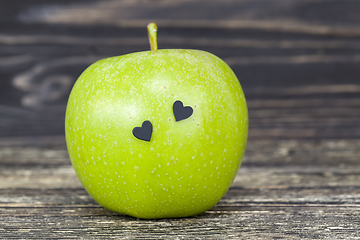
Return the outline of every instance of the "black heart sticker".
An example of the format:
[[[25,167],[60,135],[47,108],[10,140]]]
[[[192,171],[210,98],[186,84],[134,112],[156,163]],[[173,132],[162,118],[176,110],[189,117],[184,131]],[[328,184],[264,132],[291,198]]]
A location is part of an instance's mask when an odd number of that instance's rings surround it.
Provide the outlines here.
[[[152,133],[152,125],[150,121],[145,121],[142,123],[142,127],[135,127],[132,132],[135,137],[141,140],[148,141],[150,141]]]
[[[193,111],[192,107],[188,106],[184,107],[182,102],[178,100],[174,102],[173,106],[173,110],[175,118],[176,121],[180,121],[188,118],[192,115]]]

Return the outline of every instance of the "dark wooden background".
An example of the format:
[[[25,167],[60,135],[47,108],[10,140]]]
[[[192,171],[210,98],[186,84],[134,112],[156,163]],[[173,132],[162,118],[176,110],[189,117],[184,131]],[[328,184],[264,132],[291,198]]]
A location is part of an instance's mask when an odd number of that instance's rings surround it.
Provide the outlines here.
[[[360,239],[360,1],[354,0],[207,0],[155,0],[88,1],[82,0],[0,0],[0,238],[35,238],[101,238],[156,239],[160,238],[217,239]],[[211,52],[225,60],[238,76],[248,101],[250,124],[248,145],[243,164],[230,190],[212,210],[194,218],[155,220],[141,220],[109,212],[98,205],[85,192],[76,177],[67,154],[64,137],[64,116],[67,98],[76,79],[83,70],[97,59],[149,49],[146,25],[154,20],[159,26],[158,36],[159,48],[185,48],[200,49]]]

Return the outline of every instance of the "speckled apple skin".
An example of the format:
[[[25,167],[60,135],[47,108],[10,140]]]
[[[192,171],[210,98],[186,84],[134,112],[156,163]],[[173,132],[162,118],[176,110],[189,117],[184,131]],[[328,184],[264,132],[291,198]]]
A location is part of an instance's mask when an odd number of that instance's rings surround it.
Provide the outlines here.
[[[84,71],[74,85],[68,101],[65,126],[68,151],[73,166],[79,179],[88,193],[100,204],[106,208],[119,213],[146,219],[187,217],[202,213],[212,208],[224,195],[234,180],[242,161],[246,145],[248,130],[248,115],[246,101],[239,81],[228,65],[219,58],[207,52],[196,50],[183,50],[169,49],[135,53],[103,59],[93,64]],[[177,100],[182,101],[184,105],[193,107],[193,115],[184,120],[176,122],[173,114],[172,105]],[[152,121],[153,131],[150,142],[137,139],[132,133],[133,127],[140,127],[144,120]]]

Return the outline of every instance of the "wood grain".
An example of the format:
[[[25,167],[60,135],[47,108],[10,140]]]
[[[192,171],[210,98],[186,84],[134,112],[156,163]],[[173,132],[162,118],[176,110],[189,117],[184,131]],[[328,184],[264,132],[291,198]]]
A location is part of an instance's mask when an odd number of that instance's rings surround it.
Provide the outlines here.
[[[141,220],[117,214],[102,208],[83,189],[76,176],[68,158],[64,142],[51,143],[40,140],[36,143],[20,144],[3,143],[0,149],[0,210],[2,218],[0,222],[0,237],[45,238],[140,238],[144,237],[148,239],[163,238],[233,239],[237,238],[258,239],[276,238],[297,239],[323,239],[358,238],[360,223],[358,216],[360,212],[360,175],[359,168],[360,140],[312,140],[272,141],[256,140],[250,141],[243,165],[230,189],[221,201],[212,209],[197,217],[171,220]]]
[[[0,239],[272,239],[360,239],[360,80],[360,27],[359,2],[354,0],[333,1],[323,0],[241,0],[207,1],[203,0],[155,1],[142,0],[106,1],[65,0],[61,1],[33,0],[2,0],[0,4]],[[148,50],[149,46],[145,25],[155,20],[159,27],[159,48],[181,48],[200,49],[211,52],[225,60],[237,75],[245,93],[249,110],[249,139],[243,164],[229,191],[214,208],[199,216],[178,219],[142,220],[114,213],[102,208],[86,193],[76,176],[67,153],[64,136],[64,118],[66,103],[72,86],[80,74],[87,66],[101,58]]]

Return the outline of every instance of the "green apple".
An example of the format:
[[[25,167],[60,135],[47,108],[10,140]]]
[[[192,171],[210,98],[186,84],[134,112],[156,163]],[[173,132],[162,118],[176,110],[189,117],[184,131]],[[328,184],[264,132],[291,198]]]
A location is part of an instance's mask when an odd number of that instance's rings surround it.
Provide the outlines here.
[[[205,51],[173,49],[157,50],[156,39],[156,25],[149,24],[150,39],[152,50],[103,59],[93,64],[84,71],[75,83],[68,101],[65,126],[68,151],[73,166],[80,181],[88,193],[103,207],[119,213],[145,219],[185,217],[200,214],[212,208],[224,195],[232,183],[240,167],[245,150],[248,131],[248,115],[245,97],[238,79],[228,65],[219,58]]]

